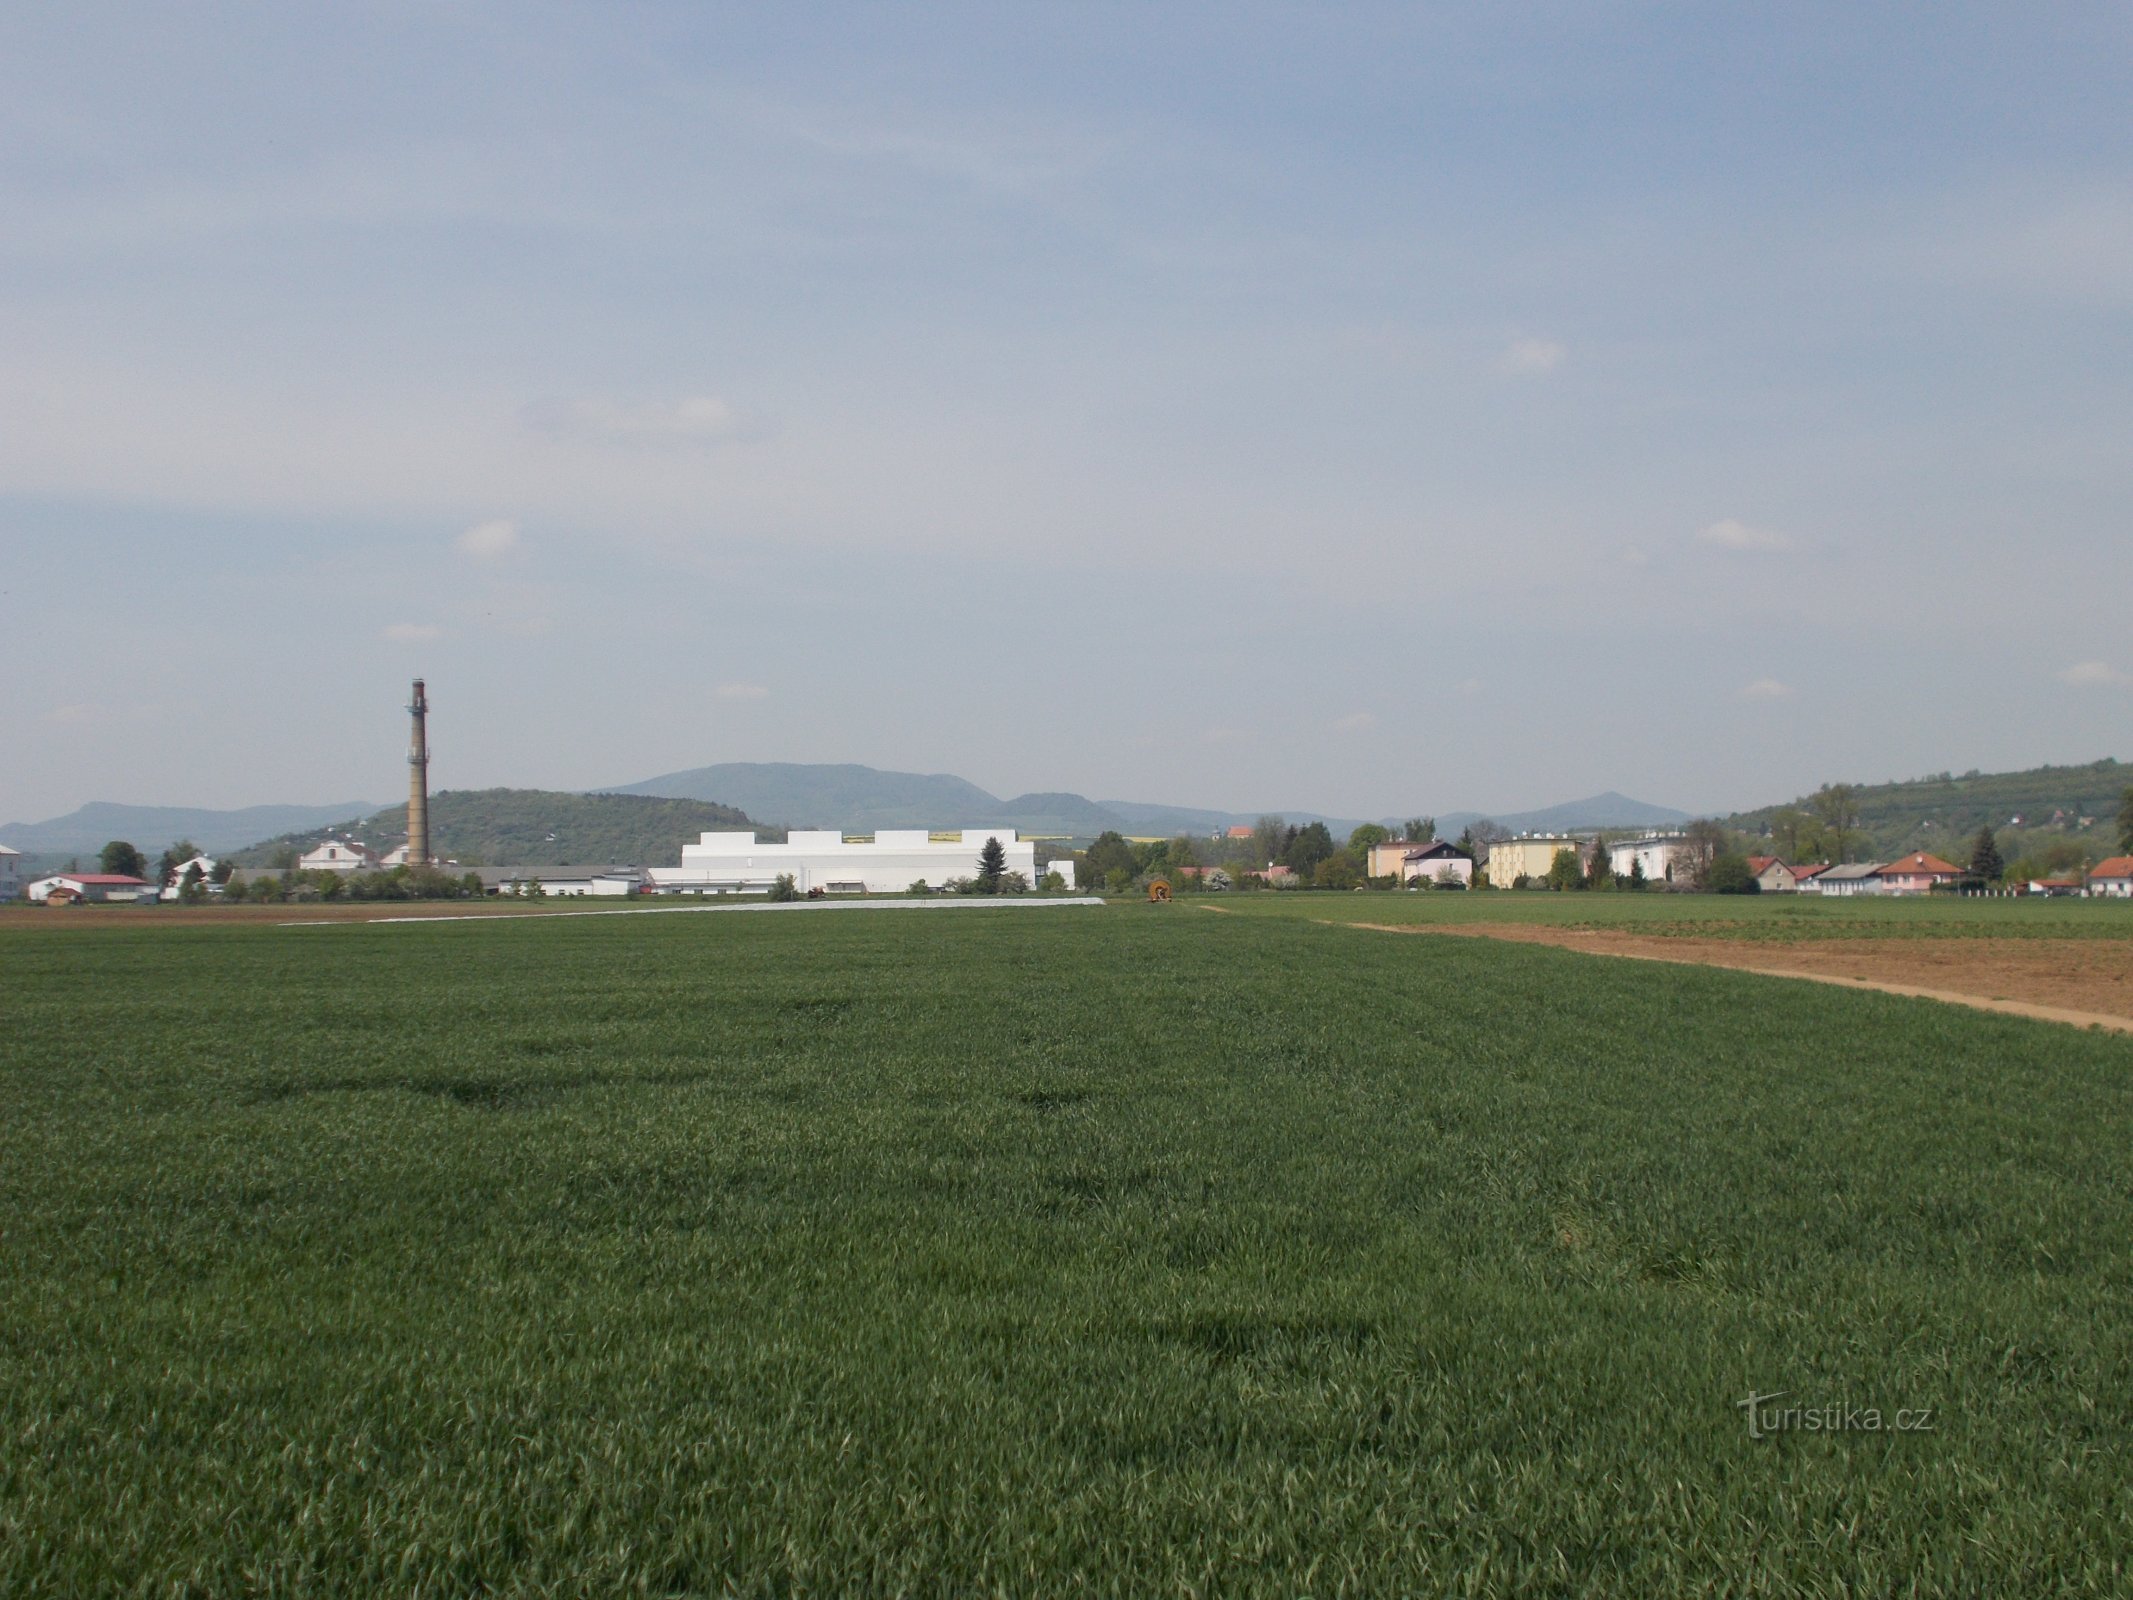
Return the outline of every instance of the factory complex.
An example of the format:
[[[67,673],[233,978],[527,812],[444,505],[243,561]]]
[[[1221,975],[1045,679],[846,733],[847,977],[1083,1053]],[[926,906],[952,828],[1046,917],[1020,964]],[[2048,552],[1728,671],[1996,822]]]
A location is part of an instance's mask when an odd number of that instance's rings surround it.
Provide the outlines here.
[[[1003,872],[1020,874],[1025,886],[1036,881],[1035,846],[1011,828],[968,828],[944,833],[923,830],[879,830],[870,837],[849,837],[836,830],[794,830],[783,843],[760,843],[752,830],[704,832],[695,844],[683,846],[679,867],[651,867],[646,875],[655,891],[673,893],[756,893],[769,891],[778,877],[789,875],[799,893],[902,893],[920,881],[936,889],[952,881],[974,878],[979,872],[979,851],[996,838],[1005,852]]]

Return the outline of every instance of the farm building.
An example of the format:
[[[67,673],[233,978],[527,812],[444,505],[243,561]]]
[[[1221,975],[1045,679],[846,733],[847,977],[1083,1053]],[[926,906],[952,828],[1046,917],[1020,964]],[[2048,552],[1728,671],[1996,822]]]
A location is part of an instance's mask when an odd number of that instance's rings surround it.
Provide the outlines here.
[[[299,856],[297,867],[302,870],[329,870],[343,873],[374,870],[380,866],[380,856],[361,841],[341,840],[328,840]]]
[[[1812,880],[1814,891],[1827,896],[1848,897],[1885,892],[1886,885],[1879,875],[1881,868],[1879,863],[1842,863],[1825,869]]]
[[[650,869],[651,882],[661,892],[700,893],[766,892],[778,876],[789,874],[802,894],[818,889],[828,893],[900,893],[920,879],[937,888],[950,880],[976,877],[979,870],[979,854],[988,839],[998,838],[1006,853],[1006,870],[1020,873],[1029,884],[1036,881],[1034,843],[1022,840],[1012,828],[966,828],[941,834],[920,830],[880,830],[871,836],[849,837],[836,830],[794,831],[784,843],[760,843],[753,831],[705,832],[697,844],[684,846],[679,867]]]
[[[128,903],[156,899],[157,889],[145,880],[130,875],[95,873],[60,873],[34,881],[27,887],[26,896],[33,903],[52,904],[90,902]]]
[[[2101,861],[2087,876],[2086,892],[2092,897],[2133,898],[2133,855],[2121,855]]]
[[[643,868],[621,865],[599,868],[561,865],[553,866],[526,866],[502,872],[482,872],[485,892],[511,895],[531,893],[537,885],[541,893],[553,897],[624,897],[641,892],[649,882]]]
[[[5,846],[0,846],[0,902],[14,899],[22,893],[23,883],[21,876],[21,852]]]

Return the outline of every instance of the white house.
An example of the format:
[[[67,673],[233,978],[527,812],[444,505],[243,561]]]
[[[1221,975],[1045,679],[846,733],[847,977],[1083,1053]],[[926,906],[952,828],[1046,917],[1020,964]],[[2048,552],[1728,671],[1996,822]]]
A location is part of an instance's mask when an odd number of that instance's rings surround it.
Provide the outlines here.
[[[22,893],[23,881],[21,874],[21,852],[5,846],[0,846],[0,902],[14,899]]]
[[[2086,892],[2090,897],[2133,898],[2133,855],[2120,855],[2102,861],[2088,874]]]
[[[1408,846],[1400,858],[1399,877],[1402,884],[1420,881],[1440,883],[1450,879],[1471,887],[1474,863],[1470,856],[1445,841],[1435,841],[1429,844]]]
[[[1625,879],[1631,876],[1637,864],[1641,862],[1644,881],[1652,883],[1671,882],[1688,849],[1688,839],[1682,834],[1664,834],[1617,842],[1609,845],[1610,869],[1615,877]]]
[[[379,856],[361,841],[329,840],[298,857],[297,867],[302,870],[327,870],[345,873],[378,869]]]
[[[1035,884],[1035,843],[1021,840],[1012,828],[968,828],[937,834],[922,830],[880,830],[870,837],[849,838],[835,830],[794,831],[781,844],[759,843],[753,831],[705,832],[697,844],[684,846],[679,867],[649,869],[654,886],[664,892],[703,893],[766,892],[778,876],[790,874],[800,893],[900,893],[920,879],[937,888],[951,879],[976,877],[980,852],[988,839],[998,839],[1005,852],[1005,867]]]
[[[180,900],[187,873],[197,869],[197,881],[204,890],[211,893],[221,893],[221,887],[211,881],[218,862],[202,854],[177,864],[174,868],[169,880],[160,891],[160,899],[167,902]]]

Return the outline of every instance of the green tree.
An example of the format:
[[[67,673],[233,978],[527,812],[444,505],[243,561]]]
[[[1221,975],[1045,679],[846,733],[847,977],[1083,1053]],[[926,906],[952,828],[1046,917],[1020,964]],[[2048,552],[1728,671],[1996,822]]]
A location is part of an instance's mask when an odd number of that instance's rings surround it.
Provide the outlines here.
[[[1691,822],[1684,831],[1685,842],[1675,864],[1673,877],[1697,888],[1707,887],[1707,876],[1713,861],[1728,850],[1728,836],[1722,825],[1711,819],[1698,819]]]
[[[2122,852],[2133,854],[2133,787],[2128,787],[2124,792],[2116,820],[2119,834],[2119,847]]]
[[[797,888],[795,875],[788,873],[775,876],[767,898],[773,902],[785,903],[799,900],[801,896]],[[534,888],[539,889],[537,880]]]
[[[1103,832],[1095,839],[1083,859],[1085,875],[1091,883],[1108,883],[1113,873],[1124,872],[1129,881],[1139,871],[1132,847],[1116,830]]]
[[[1549,888],[1557,890],[1575,890],[1583,887],[1583,873],[1577,851],[1567,846],[1558,849],[1553,855],[1546,879]]]
[[[1603,834],[1594,839],[1585,875],[1585,886],[1592,890],[1606,890],[1614,887],[1614,876],[1607,837]]]
[[[1761,886],[1744,855],[1729,850],[1715,856],[1706,870],[1701,886],[1718,894],[1755,894],[1760,892]]]
[[[121,840],[112,840],[105,845],[100,854],[100,870],[107,874],[144,877],[148,863],[140,850],[129,842]]]
[[[2004,876],[2004,864],[1992,829],[1989,824],[1982,827],[1974,840],[1970,854],[1969,869],[1971,874],[1989,884],[1996,882]]]
[[[1313,869],[1311,880],[1316,887],[1333,889],[1352,890],[1363,881],[1362,863],[1350,850],[1339,850],[1318,862]]]
[[[158,863],[157,878],[158,883],[169,883],[176,875],[181,866],[203,854],[201,848],[189,839],[182,839],[163,851]]]
[[[1811,802],[1815,819],[1819,824],[1823,840],[1836,862],[1847,861],[1849,849],[1860,828],[1861,814],[1856,788],[1848,784],[1825,784],[1816,793]]]
[[[1307,880],[1314,874],[1318,864],[1334,854],[1336,847],[1329,830],[1322,821],[1315,821],[1295,831],[1294,837],[1286,842],[1281,858],[1283,863]]]
[[[1778,809],[1772,816],[1771,827],[1773,844],[1781,857],[1790,864],[1800,861],[1802,842],[1810,834],[1812,823],[1808,815],[1796,806],[1786,806]]]
[[[998,893],[1006,866],[1006,852],[998,837],[988,837],[980,852],[976,877],[979,892],[989,894]]]
[[[1294,831],[1287,828],[1284,817],[1276,815],[1262,815],[1254,825],[1251,844],[1254,870],[1263,871],[1267,865],[1280,859],[1287,840]]]
[[[1415,817],[1407,820],[1402,824],[1400,837],[1411,843],[1428,844],[1436,841],[1436,823],[1434,817]]]
[[[1367,858],[1368,850],[1392,837],[1390,831],[1381,825],[1374,823],[1363,823],[1353,830],[1348,838],[1348,849]]]
[[[1631,867],[1623,885],[1631,892],[1643,892],[1647,886],[1647,879],[1641,853],[1633,853]]]

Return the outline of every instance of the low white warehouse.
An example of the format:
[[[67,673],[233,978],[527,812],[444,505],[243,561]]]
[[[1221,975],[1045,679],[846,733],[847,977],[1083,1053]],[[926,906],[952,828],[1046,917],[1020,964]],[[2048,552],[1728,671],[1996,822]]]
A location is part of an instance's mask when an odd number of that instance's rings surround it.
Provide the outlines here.
[[[975,877],[979,871],[979,854],[988,839],[997,838],[1005,850],[1005,870],[1021,873],[1028,882],[1035,884],[1034,843],[1020,840],[1010,828],[966,828],[945,835],[918,830],[880,830],[869,838],[849,839],[838,830],[795,831],[782,844],[759,843],[752,831],[705,832],[697,844],[684,846],[679,867],[649,869],[654,887],[665,892],[723,893],[768,891],[776,877],[789,873],[801,893],[819,889],[827,893],[901,893],[921,879],[936,889],[951,879]]]

